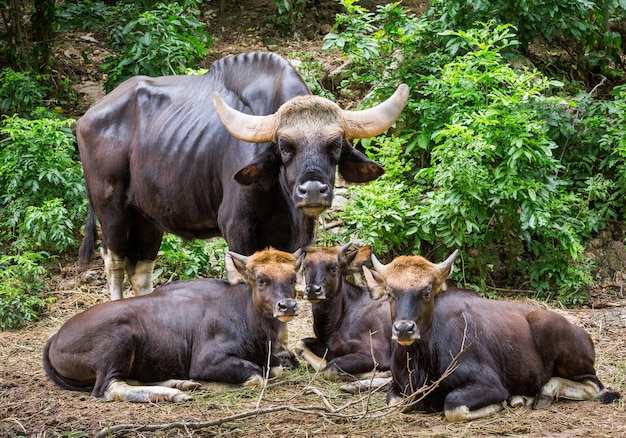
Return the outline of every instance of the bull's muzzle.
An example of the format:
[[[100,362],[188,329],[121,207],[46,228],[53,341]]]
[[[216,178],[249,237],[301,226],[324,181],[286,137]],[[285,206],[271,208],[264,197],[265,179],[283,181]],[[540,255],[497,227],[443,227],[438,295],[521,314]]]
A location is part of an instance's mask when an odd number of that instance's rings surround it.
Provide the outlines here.
[[[297,186],[295,191],[296,203],[297,207],[301,209],[307,216],[318,216],[328,208],[332,202],[332,191],[329,185],[315,180],[309,180]]]
[[[421,337],[419,330],[415,322],[410,320],[398,320],[393,323],[392,330],[392,340],[396,341],[399,345],[408,346],[412,344]]]
[[[274,313],[274,317],[275,317],[282,322],[287,322],[292,320],[299,312],[297,302],[295,299],[284,299],[279,301],[276,305]]]
[[[305,298],[312,303],[316,303],[322,300],[326,299],[325,291],[321,286],[314,284],[308,284],[305,289]]]

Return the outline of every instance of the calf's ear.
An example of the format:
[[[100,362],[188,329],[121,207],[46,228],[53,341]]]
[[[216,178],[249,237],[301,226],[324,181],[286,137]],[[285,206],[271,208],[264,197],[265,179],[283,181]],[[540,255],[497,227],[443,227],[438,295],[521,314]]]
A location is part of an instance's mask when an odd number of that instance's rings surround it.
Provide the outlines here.
[[[230,284],[248,283],[250,279],[250,272],[247,268],[247,257],[236,253],[231,251],[227,251],[227,256],[226,260],[230,259],[232,263],[230,270],[229,269],[229,263],[227,262],[225,263],[227,271],[227,277]]]
[[[225,266],[227,277],[228,282],[232,285],[240,284],[241,283],[245,283],[245,278],[241,274],[237,268],[234,260],[228,252],[226,252],[224,257],[225,261]]]
[[[339,174],[348,182],[359,183],[371,181],[381,176],[384,172],[384,168],[371,160],[364,154],[354,148],[350,145],[344,145],[338,165]]]
[[[356,251],[346,256],[346,273],[359,273],[362,271],[362,267],[367,266],[371,266],[371,259],[372,251],[371,246],[367,245],[360,248]]]
[[[365,266],[362,266],[363,272],[370,294],[371,298],[375,300],[380,299],[386,292],[386,282],[384,278],[377,272],[372,270]]]

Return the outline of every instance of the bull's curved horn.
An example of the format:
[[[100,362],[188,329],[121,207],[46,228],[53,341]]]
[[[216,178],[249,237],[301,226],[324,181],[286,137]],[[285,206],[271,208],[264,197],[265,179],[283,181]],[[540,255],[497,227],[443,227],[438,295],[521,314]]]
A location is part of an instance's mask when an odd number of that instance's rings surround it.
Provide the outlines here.
[[[371,257],[372,263],[372,267],[373,267],[375,271],[381,272],[385,270],[386,265],[383,265],[377,258],[373,252],[372,251]]]
[[[409,88],[406,84],[401,84],[390,98],[376,106],[363,111],[351,111],[341,110],[342,119],[345,135],[347,139],[367,138],[379,135],[393,125],[401,113],[405,106],[408,98]]]
[[[228,253],[232,258],[237,260],[243,263],[244,265],[247,264],[248,260],[248,256],[246,256],[236,253],[232,251],[228,251]]]
[[[277,113],[264,116],[252,115],[241,112],[231,107],[221,98],[220,94],[216,92],[213,98],[213,102],[215,110],[223,125],[232,136],[240,140],[253,143],[269,142],[274,141],[280,117]]]
[[[292,255],[295,259],[297,259],[301,256],[303,252],[302,248],[297,249]]]

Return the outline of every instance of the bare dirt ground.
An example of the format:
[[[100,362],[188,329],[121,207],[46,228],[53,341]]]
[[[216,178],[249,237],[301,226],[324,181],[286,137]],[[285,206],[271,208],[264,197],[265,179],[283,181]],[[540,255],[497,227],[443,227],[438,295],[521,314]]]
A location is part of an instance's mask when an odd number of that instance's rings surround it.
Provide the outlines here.
[[[195,392],[193,401],[181,403],[139,404],[104,401],[92,398],[88,394],[61,390],[47,378],[41,365],[41,354],[46,341],[69,317],[95,304],[108,300],[101,260],[97,258],[88,274],[78,273],[71,258],[59,263],[59,271],[49,284],[55,302],[50,304],[43,319],[20,330],[0,332],[0,437],[78,437],[82,436],[175,437],[206,436],[373,437],[396,436],[461,437],[507,436],[514,437],[626,437],[626,408],[623,399],[607,406],[594,401],[582,402],[559,401],[545,410],[534,411],[524,408],[507,410],[486,419],[459,424],[448,423],[440,414],[401,414],[384,408],[385,393],[376,392],[359,396],[342,393],[338,384],[327,381],[302,364],[299,369],[287,371],[282,378],[262,390],[236,390],[224,392]],[[207,66],[213,60],[231,53],[253,50],[273,50],[284,55],[296,52],[316,53],[328,72],[341,64],[341,58],[321,51],[321,39],[333,21],[327,17],[316,23],[304,23],[297,35],[287,38],[280,36],[264,23],[263,17],[272,7],[272,0],[258,0],[247,2],[225,2],[226,13],[220,22],[209,19],[212,34],[221,36],[214,42]],[[566,315],[590,333],[596,345],[598,375],[608,388],[626,395],[626,306],[624,266],[611,268],[620,275],[598,278],[599,284],[588,307],[564,310],[537,303]],[[291,348],[299,338],[312,335],[310,305],[300,299],[301,315],[289,324]],[[78,88],[84,92],[85,105],[89,105],[101,93],[97,77],[89,74],[90,66],[81,66],[83,79]],[[65,56],[79,60],[80,44],[89,44],[73,34],[65,43]],[[407,1],[402,4],[419,12],[424,3]],[[603,248],[611,245],[611,238],[597,244]],[[373,7],[377,2],[362,2],[363,6]]]

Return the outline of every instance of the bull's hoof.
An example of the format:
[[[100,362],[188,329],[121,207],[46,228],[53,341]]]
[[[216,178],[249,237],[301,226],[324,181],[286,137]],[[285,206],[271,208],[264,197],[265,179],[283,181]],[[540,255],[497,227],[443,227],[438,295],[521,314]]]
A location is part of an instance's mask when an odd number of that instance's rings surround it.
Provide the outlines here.
[[[294,354],[288,351],[277,352],[276,356],[279,360],[280,364],[283,368],[291,369],[295,369],[299,367],[299,362]]]

